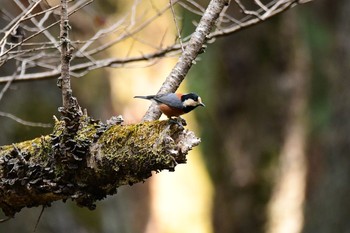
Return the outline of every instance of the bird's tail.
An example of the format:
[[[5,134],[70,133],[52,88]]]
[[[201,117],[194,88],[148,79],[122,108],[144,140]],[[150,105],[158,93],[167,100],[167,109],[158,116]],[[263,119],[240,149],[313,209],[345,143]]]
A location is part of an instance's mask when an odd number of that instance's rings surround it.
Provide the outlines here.
[[[149,100],[154,99],[155,95],[149,95],[147,96],[134,96],[134,98],[147,99]]]

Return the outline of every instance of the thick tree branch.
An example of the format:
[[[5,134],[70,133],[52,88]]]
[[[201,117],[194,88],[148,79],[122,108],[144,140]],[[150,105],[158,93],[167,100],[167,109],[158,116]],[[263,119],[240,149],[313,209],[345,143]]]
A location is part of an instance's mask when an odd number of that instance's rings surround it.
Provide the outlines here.
[[[176,124],[172,124],[166,121],[156,121],[133,125],[105,125],[84,115],[80,122],[81,127],[77,132],[76,136],[65,145],[70,146],[66,151],[62,151],[60,145],[66,127],[64,121],[56,121],[54,132],[50,135],[19,143],[0,147],[0,207],[7,216],[12,216],[24,207],[29,207],[43,205],[49,206],[53,201],[72,199],[78,204],[90,208],[94,208],[94,202],[117,192],[117,188],[122,185],[130,185],[143,181],[151,176],[153,171],[168,170],[173,171],[177,164],[186,162],[186,154],[201,141],[191,132],[184,129]],[[69,149],[69,155],[65,154]]]

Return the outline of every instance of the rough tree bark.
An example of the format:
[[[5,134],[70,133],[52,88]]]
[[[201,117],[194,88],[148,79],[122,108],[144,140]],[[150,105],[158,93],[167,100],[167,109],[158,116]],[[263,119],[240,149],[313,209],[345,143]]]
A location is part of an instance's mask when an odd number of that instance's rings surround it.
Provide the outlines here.
[[[320,5],[319,11],[323,13],[318,15],[319,19],[329,17],[327,22],[332,22],[331,27],[327,28],[327,32],[331,39],[327,43],[331,45],[332,50],[328,50],[322,47],[322,56],[324,60],[317,60],[317,65],[324,64],[328,65],[318,70],[326,74],[327,80],[329,87],[329,119],[327,123],[326,131],[320,141],[314,144],[314,154],[310,164],[310,186],[306,205],[305,222],[303,233],[309,233],[316,232],[320,233],[337,232],[350,232],[349,212],[350,206],[350,201],[349,197],[350,189],[350,160],[349,156],[350,146],[350,93],[349,89],[350,85],[349,72],[350,46],[349,42],[350,30],[349,20],[350,8],[350,1],[339,1],[333,6],[334,12],[330,15],[325,14],[329,9],[329,3],[332,1],[327,1]]]
[[[64,121],[56,121],[55,128],[52,134],[44,136],[31,140],[15,144],[0,147],[0,207],[7,216],[12,216],[23,208],[41,205],[49,206],[52,201],[72,199],[79,205],[94,209],[94,202],[117,192],[116,188],[122,185],[130,185],[141,182],[150,177],[153,171],[160,171],[165,169],[173,171],[177,164],[186,162],[186,155],[192,147],[198,145],[200,141],[193,133],[176,124],[172,124],[166,121],[156,121],[133,125],[107,125],[83,115],[80,120],[81,126],[74,137],[65,144],[70,147],[63,151],[61,149],[61,141],[66,127]],[[61,153],[70,153],[70,157]]]

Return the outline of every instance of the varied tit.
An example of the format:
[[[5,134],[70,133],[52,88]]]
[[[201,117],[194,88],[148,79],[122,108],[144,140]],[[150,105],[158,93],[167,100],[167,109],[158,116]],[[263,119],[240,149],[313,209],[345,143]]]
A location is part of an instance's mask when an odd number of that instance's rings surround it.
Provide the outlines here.
[[[205,107],[205,106],[201,99],[197,94],[193,93],[184,94],[176,93],[169,93],[167,94],[154,95],[142,96],[136,96],[133,98],[140,98],[144,99],[153,100],[158,104],[159,108],[163,114],[164,114],[169,118],[174,117],[178,117],[181,115],[189,112],[196,108],[196,107],[201,106]]]

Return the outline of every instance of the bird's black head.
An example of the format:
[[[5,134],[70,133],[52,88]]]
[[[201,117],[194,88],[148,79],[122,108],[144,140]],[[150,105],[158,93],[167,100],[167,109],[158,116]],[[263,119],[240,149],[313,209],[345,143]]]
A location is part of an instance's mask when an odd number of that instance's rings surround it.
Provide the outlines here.
[[[181,97],[181,101],[183,104],[184,110],[186,113],[191,111],[197,107],[200,106],[205,106],[201,99],[197,94],[193,93],[189,93],[187,94],[183,94]]]

